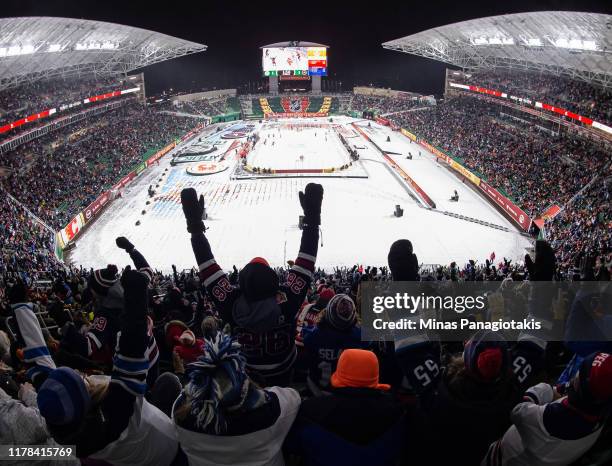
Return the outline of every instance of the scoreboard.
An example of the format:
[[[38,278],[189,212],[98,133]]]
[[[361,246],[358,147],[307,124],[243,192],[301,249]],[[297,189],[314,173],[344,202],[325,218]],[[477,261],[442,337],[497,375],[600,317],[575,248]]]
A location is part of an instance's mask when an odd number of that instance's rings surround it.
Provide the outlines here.
[[[324,47],[269,47],[263,49],[262,60],[262,64],[264,76],[268,77],[272,76],[289,77],[327,76],[327,49]]]

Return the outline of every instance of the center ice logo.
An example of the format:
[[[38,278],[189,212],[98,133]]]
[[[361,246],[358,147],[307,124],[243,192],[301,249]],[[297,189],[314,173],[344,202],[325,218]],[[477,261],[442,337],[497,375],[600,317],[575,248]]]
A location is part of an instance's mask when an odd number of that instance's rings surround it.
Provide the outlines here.
[[[291,112],[300,112],[301,110],[301,101],[299,100],[291,100],[290,103],[290,108]]]

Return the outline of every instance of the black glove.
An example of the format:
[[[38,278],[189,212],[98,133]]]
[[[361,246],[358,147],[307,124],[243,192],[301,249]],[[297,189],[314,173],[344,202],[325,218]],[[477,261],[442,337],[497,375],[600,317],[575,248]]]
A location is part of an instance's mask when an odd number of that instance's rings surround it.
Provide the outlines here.
[[[556,265],[554,252],[551,247],[546,241],[538,240],[535,247],[535,263],[528,254],[525,257],[525,265],[529,274],[530,280],[535,281],[552,281],[554,274]]]
[[[127,238],[123,237],[119,237],[117,238],[116,239],[116,245],[120,248],[124,250],[128,253],[130,253],[134,248],[134,246]]]
[[[319,226],[321,223],[321,217],[320,217],[323,194],[323,188],[320,184],[312,183],[308,183],[304,192],[299,192],[299,200],[304,212],[304,223],[308,226]]]
[[[181,191],[181,201],[183,210],[187,223],[187,228],[188,232],[193,233],[204,232],[205,228],[203,220],[204,210],[204,196],[202,195],[198,198],[195,189],[191,188],[186,188]]]
[[[127,266],[124,271],[121,277],[121,284],[124,290],[125,311],[132,314],[143,313],[142,317],[146,316],[147,302],[147,290],[149,282],[149,278],[146,274],[132,270],[130,266]]]
[[[25,283],[19,278],[8,291],[7,296],[10,304],[23,303],[27,301],[27,287]]]

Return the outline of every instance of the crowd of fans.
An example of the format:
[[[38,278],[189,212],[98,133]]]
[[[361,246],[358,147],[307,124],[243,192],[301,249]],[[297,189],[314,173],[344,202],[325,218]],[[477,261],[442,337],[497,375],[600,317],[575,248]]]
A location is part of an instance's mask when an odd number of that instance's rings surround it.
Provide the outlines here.
[[[355,94],[351,106],[351,110],[362,111],[372,111],[379,115],[383,115],[391,113],[401,112],[423,106],[419,101],[411,98],[393,97],[372,96],[360,94]]]
[[[428,110],[400,114],[391,118],[397,125],[409,129],[433,145],[460,159],[464,165],[482,176],[494,187],[504,192],[533,218],[538,218],[549,206],[556,204],[561,207],[572,200],[560,216],[546,223],[545,229],[566,271],[574,267],[584,252],[608,256],[612,251],[611,227],[612,215],[610,207],[609,157],[604,149],[586,141],[569,137],[554,138],[532,127],[500,119],[494,107],[488,103],[468,97],[454,97]],[[586,192],[573,199],[596,176],[594,183]]]
[[[396,124],[412,131],[434,146],[462,160],[466,167],[479,173],[494,187],[502,190],[532,217],[537,217],[551,204],[563,205],[603,169],[608,160],[607,154],[593,144],[568,137],[553,139],[534,128],[523,125],[518,126],[507,121],[500,121],[498,109],[489,103],[469,97],[460,96],[447,99],[435,107],[422,111],[405,113],[391,118]]]
[[[208,116],[209,117],[215,116],[227,113],[227,103],[226,99],[217,99],[213,100],[209,99],[200,99],[191,101],[179,102],[177,106],[173,106],[172,109],[178,109],[185,112]]]
[[[410,240],[397,240],[390,248],[386,264],[378,267],[356,267],[323,272],[316,267],[323,188],[310,183],[299,197],[305,220],[298,256],[287,268],[273,270],[261,256],[226,275],[216,261],[205,234],[204,202],[191,187],[181,192],[181,201],[197,267],[167,276],[157,273],[128,238],[109,239],[126,252],[126,263],[97,270],[72,269],[54,273],[53,283],[44,291],[27,277],[4,273],[0,298],[0,440],[1,444],[75,445],[77,457],[85,463],[168,465],[199,464],[326,465],[470,464],[531,465],[607,464],[611,457],[612,367],[609,310],[591,309],[592,298],[576,294],[567,321],[589,318],[607,337],[587,345],[546,343],[547,331],[527,330],[513,344],[494,331],[479,330],[464,342],[437,343],[418,331],[388,342],[362,341],[361,290],[365,281],[480,280],[517,281],[532,289],[519,313],[524,317],[563,323],[553,312],[552,297],[537,291],[536,282],[555,280],[557,268],[553,251],[546,242],[537,242],[534,260],[527,256],[524,264],[475,262],[422,273]],[[581,269],[580,279],[610,281],[610,266],[590,263]]]
[[[588,83],[561,76],[555,76],[545,73],[510,70],[505,69],[494,71],[485,71],[472,74],[466,83],[486,87],[520,97],[527,98],[566,109],[587,117],[609,124],[612,120],[612,96],[609,89],[600,88]]]
[[[11,123],[17,120],[38,112],[64,104],[69,104],[82,99],[122,88],[122,83],[116,77],[100,78],[56,79],[38,81],[0,92],[0,126]]]
[[[63,129],[61,135],[53,133],[1,156],[0,163],[15,169],[4,182],[6,188],[52,228],[60,229],[107,188],[117,182],[121,175],[134,168],[148,150],[160,148],[190,130],[195,125],[192,119],[152,111],[134,102],[117,110]]]
[[[6,191],[0,188],[0,274],[4,280],[11,278],[20,277],[31,280],[48,274],[52,275],[65,269],[62,265],[58,262],[53,253],[55,233],[44,226],[33,217],[21,204],[10,198]]]
[[[597,255],[602,254],[605,259],[607,253],[609,262],[611,259],[612,246],[612,165],[608,165],[607,172],[602,172],[600,176],[570,203],[566,206],[561,214],[545,224],[546,233],[557,253],[560,265],[568,269],[573,268],[583,254]]]
[[[126,252],[126,263],[95,270],[63,266],[53,255],[53,233],[26,209],[57,229],[139,161],[147,150],[160,147],[193,127],[193,120],[130,105],[41,138],[0,157],[0,165],[10,168],[0,193],[0,445],[75,445],[77,460],[64,459],[65,464],[217,465],[221,464],[385,466],[411,464],[558,465],[609,464],[612,458],[612,326],[609,296],[612,269],[610,192],[612,179],[607,155],[585,141],[564,138],[552,140],[531,129],[500,119],[491,106],[470,98],[456,97],[430,109],[410,112],[416,101],[356,96],[352,108],[388,113],[403,112],[392,120],[454,156],[511,196],[534,217],[553,203],[567,205],[563,213],[545,226],[552,244],[540,240],[524,263],[490,259],[423,269],[409,240],[397,240],[390,248],[387,263],[324,271],[316,268],[324,188],[310,183],[299,197],[304,218],[298,257],[285,268],[272,269],[261,256],[226,274],[216,262],[205,234],[204,200],[191,187],[180,194],[196,267],[166,275],[156,270],[127,238],[108,239]],[[499,282],[498,293],[506,297],[511,283],[522,286],[523,306],[512,306],[512,318],[543,320],[571,335],[574,324],[593,337],[586,345],[567,337],[563,344],[547,342],[548,330],[523,332],[513,343],[498,333],[482,329],[461,342],[436,342],[420,331],[388,342],[363,339],[361,305],[364,282]],[[552,296],[537,290],[537,281],[601,281],[602,295],[571,295],[567,315],[560,315]],[[467,319],[491,321],[489,309]],[[595,175],[599,178],[576,197]]]

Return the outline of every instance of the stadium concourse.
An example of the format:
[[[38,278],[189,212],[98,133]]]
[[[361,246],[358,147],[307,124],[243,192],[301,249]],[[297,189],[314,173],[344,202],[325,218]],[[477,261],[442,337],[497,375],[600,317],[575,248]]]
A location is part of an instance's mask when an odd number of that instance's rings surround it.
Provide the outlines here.
[[[612,267],[610,65],[588,39],[531,52],[528,44],[504,53],[516,41],[539,35],[544,24],[606,33],[610,16],[546,11],[459,23],[382,44],[387,48],[439,59],[465,70],[447,70],[444,99],[372,87],[327,95],[239,95],[235,89],[208,91],[147,105],[142,74],[128,74],[152,63],[207,50],[204,45],[128,26],[62,18],[12,18],[0,20],[0,36],[42,38],[52,61],[21,45],[0,57],[0,444],[75,448],[62,464],[383,466],[420,464],[495,465],[607,465],[612,460],[612,334],[609,296]],[[490,323],[500,318],[545,322],[541,331],[523,331],[512,341],[488,329],[443,343],[422,333],[397,334],[389,342],[365,337],[364,293],[372,283],[385,289],[410,283],[489,286],[486,310],[464,315],[469,322]],[[432,39],[451,42],[452,54],[440,57]],[[537,286],[541,282],[556,285],[555,294]],[[542,60],[560,64],[554,71],[542,66]]]

